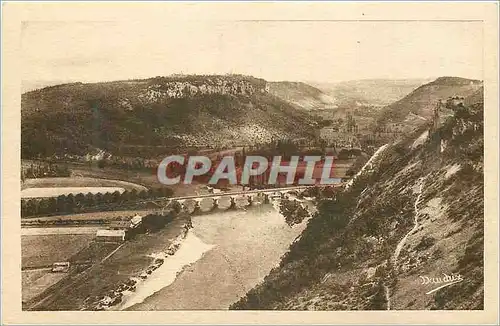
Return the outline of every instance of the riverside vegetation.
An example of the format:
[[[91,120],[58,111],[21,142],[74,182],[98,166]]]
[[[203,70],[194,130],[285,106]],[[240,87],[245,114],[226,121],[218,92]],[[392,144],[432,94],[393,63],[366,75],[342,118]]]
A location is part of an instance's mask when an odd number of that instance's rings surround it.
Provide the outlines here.
[[[160,188],[138,191],[134,189],[125,191],[121,193],[117,191],[113,193],[91,193],[85,194],[81,193],[77,194],[61,195],[57,197],[29,199],[21,201],[21,217],[32,217],[79,213],[118,210],[126,210],[132,207],[137,207],[137,200],[149,200],[158,198],[171,197],[173,193],[172,189],[164,187]]]

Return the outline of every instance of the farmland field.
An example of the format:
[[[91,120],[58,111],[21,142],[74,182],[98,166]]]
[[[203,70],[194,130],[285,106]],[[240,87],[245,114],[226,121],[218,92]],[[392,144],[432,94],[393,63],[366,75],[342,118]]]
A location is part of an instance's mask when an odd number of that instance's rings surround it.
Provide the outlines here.
[[[94,232],[90,233],[84,234],[61,234],[39,235],[22,235],[21,238],[22,260],[22,269],[28,268],[43,267],[51,266],[55,262],[68,260],[74,255],[87,246],[95,236]]]
[[[67,227],[61,226],[63,227],[39,227],[25,228],[21,228],[21,235],[24,236],[52,235],[78,235],[95,234],[100,227],[89,227],[91,226],[83,227]]]
[[[131,190],[136,189],[137,191],[146,190],[148,189],[141,185],[129,182],[118,180],[106,179],[87,177],[55,177],[53,178],[48,178],[26,179],[22,185],[22,189],[35,188],[60,188],[69,187],[111,187],[122,188],[126,190]]]
[[[37,270],[28,270],[22,271],[22,301],[26,301],[30,300],[40,294],[46,289],[52,285],[58,282],[67,275],[64,273],[51,273],[49,269],[41,269]]]
[[[39,221],[43,222],[48,221],[56,221],[60,220],[73,221],[80,221],[101,219],[104,220],[113,220],[120,219],[124,217],[128,217],[131,218],[136,215],[140,215],[142,216],[150,214],[155,210],[137,210],[115,211],[96,212],[88,213],[83,213],[67,215],[62,215],[42,217],[34,218],[30,221]]]
[[[126,190],[124,188],[112,187],[53,187],[47,188],[43,187],[38,187],[34,188],[23,189],[21,192],[21,198],[29,198],[52,197],[56,197],[62,195],[67,195],[71,194],[76,195],[80,193],[85,194],[90,193],[95,194],[99,193],[103,194],[106,193],[112,193],[116,191],[122,193]]]
[[[119,250],[109,257],[109,255],[119,244],[92,242],[90,246],[73,257],[73,260],[82,261],[90,259],[94,262],[93,266],[68,282],[64,281],[54,295],[42,304],[36,305],[36,310],[78,310],[85,307],[85,300],[90,297],[99,296],[114,288],[120,283],[140,274],[155,260],[149,255],[153,253],[162,252],[166,250],[183,230],[188,217],[179,217],[160,231],[147,234],[140,234],[133,239],[122,244]]]
[[[46,293],[45,298],[53,293],[58,289],[70,286],[74,279],[82,275],[81,269],[79,273],[78,268],[67,273],[52,273],[50,268],[33,268],[22,270],[22,287],[23,309],[39,302],[44,298],[42,293]],[[116,243],[98,242],[89,240],[85,246],[75,254],[67,253],[66,260],[73,264],[73,266],[77,266],[83,262],[91,261],[92,262],[101,262],[120,245]],[[76,250],[77,246],[72,247]]]

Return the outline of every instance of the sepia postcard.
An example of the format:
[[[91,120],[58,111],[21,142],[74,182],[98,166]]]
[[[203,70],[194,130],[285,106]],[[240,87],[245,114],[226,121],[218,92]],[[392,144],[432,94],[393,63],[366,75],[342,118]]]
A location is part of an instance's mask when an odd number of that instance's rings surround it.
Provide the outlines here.
[[[2,16],[2,324],[494,324],[498,322],[498,2],[472,2],[3,2]]]

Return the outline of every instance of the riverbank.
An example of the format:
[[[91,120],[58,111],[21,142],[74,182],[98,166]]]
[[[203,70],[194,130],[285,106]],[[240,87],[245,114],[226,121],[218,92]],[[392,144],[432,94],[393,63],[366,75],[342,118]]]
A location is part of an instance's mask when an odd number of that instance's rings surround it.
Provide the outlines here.
[[[167,251],[153,254],[151,256],[164,262],[160,267],[151,273],[151,275],[144,280],[139,279],[137,282],[137,288],[135,292],[131,292],[125,293],[122,303],[112,310],[124,310],[136,304],[140,304],[147,298],[163,288],[168,286],[175,281],[176,277],[192,264],[201,258],[205,252],[211,250],[214,246],[203,243],[200,239],[195,236],[193,232],[189,230],[177,238]]]
[[[192,217],[193,228],[189,231],[194,237],[192,243],[184,243],[187,252],[192,252],[194,258],[201,248],[212,248],[204,252],[199,259],[192,263],[187,263],[172,283],[168,284],[164,281],[165,286],[161,288],[156,288],[153,294],[147,297],[141,302],[130,306],[125,310],[189,310],[228,309],[229,305],[236,301],[249,290],[264,279],[271,269],[279,264],[281,257],[305,227],[305,221],[292,227],[287,225],[283,216],[270,204],[253,207],[245,211],[241,210],[216,213]],[[155,286],[161,285],[155,282]]]
[[[77,254],[75,259],[83,261],[90,258],[101,257],[94,261],[91,267],[81,272],[75,272],[59,283],[41,298],[29,305],[38,310],[95,310],[100,307],[96,304],[106,297],[119,297],[114,293],[121,292],[124,284],[130,283],[131,279],[140,277],[151,266],[158,263],[151,253],[165,252],[186,229],[186,225],[190,222],[190,217],[186,215],[180,215],[159,231],[147,234],[139,234],[133,239],[121,244],[119,250],[114,251],[111,255],[107,252],[105,256],[97,254],[102,246],[108,244],[95,242]],[[118,298],[116,304],[120,303]]]

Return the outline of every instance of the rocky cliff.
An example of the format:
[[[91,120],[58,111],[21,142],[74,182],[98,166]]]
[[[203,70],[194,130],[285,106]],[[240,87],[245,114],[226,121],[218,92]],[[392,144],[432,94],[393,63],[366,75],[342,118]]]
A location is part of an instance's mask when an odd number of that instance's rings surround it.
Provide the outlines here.
[[[359,310],[452,309],[483,309],[483,223],[484,219],[483,166],[483,111],[482,96],[475,95],[464,100],[465,104],[448,101],[446,109],[454,113],[436,126],[432,121],[396,142],[383,146],[346,190],[318,201],[318,213],[309,222],[300,239],[293,243],[281,262],[261,283],[233,305],[231,309]]]

